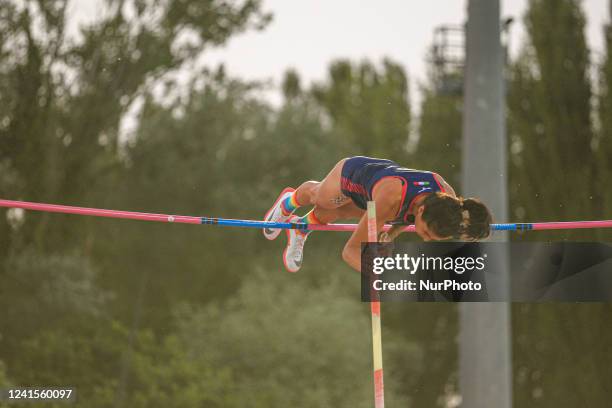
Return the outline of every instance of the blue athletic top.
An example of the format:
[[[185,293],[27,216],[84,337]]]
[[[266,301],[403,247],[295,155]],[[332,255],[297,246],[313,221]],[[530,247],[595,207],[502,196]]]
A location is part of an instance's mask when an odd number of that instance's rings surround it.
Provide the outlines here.
[[[381,180],[389,177],[398,178],[402,183],[403,188],[401,205],[398,213],[392,223],[401,224],[414,223],[414,217],[411,213],[415,199],[422,194],[438,192],[446,192],[435,177],[436,173],[432,172],[405,168],[390,160],[373,158],[361,156],[356,156],[346,160],[341,171],[341,192],[348,197],[360,208],[365,210],[367,206],[367,201],[372,200],[372,192],[376,184]]]

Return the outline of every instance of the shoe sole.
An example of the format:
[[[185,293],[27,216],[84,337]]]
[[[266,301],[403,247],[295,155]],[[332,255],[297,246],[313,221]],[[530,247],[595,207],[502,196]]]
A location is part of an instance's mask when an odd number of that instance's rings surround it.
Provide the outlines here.
[[[266,213],[263,219],[264,221],[268,219],[269,216],[274,209],[275,208],[282,197],[282,196],[288,192],[295,192],[295,189],[291,187],[287,187],[281,192],[277,198],[274,203]],[[266,234],[266,229],[265,227],[262,231],[264,235],[265,238],[269,240],[273,240],[277,238],[281,231],[281,229],[269,229],[274,231],[273,232],[273,233],[269,235]]]

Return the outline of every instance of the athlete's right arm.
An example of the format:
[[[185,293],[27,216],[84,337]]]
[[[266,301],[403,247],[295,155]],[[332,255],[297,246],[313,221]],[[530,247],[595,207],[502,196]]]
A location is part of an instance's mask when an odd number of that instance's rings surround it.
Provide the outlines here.
[[[377,227],[377,231],[381,231],[387,220],[391,220],[396,216],[401,198],[401,183],[396,180],[390,180],[382,183],[373,193],[373,198],[376,204]],[[361,244],[368,241],[368,221],[366,212],[362,217],[351,237],[343,249],[342,256],[345,262],[357,271],[361,272]]]
[[[342,257],[345,262],[354,269],[359,272],[361,271],[361,242],[367,242],[367,213],[362,216],[362,217],[358,224],[356,229],[342,251]]]

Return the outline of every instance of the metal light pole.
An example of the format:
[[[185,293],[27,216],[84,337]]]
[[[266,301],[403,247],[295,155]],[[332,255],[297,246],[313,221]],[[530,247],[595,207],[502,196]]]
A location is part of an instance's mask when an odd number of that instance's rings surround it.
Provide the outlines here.
[[[507,218],[507,168],[505,119],[504,52],[501,42],[500,0],[468,0],[468,20],[466,30],[466,58],[464,102],[462,169],[462,192],[465,197],[478,196],[490,209],[497,220],[504,222]],[[510,311],[508,303],[460,303],[460,357],[459,382],[463,408],[510,408],[512,403],[511,344]],[[509,291],[509,278],[508,255],[504,249],[494,254],[489,254],[487,271],[495,269],[494,273],[487,273],[487,288],[492,299],[506,298]],[[498,233],[495,240],[507,240],[505,233]]]

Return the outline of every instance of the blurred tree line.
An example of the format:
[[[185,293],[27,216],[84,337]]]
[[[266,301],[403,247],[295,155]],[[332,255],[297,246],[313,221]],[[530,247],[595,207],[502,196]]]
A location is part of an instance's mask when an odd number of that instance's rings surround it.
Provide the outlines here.
[[[517,58],[509,61],[506,69],[507,119],[509,170],[510,222],[609,219],[612,209],[606,181],[612,174],[612,114],[609,89],[612,85],[612,40],[610,26],[605,27],[607,49],[603,59],[592,58],[585,39],[585,16],[579,0],[530,0],[523,20],[527,36]],[[606,406],[610,396],[612,321],[610,305],[602,304],[512,304],[514,404],[518,406],[541,407]],[[432,82],[425,86],[420,125],[420,138],[417,151],[427,151],[430,155],[420,158],[419,167],[435,160],[442,175],[449,174],[449,179],[459,182],[461,150],[460,142],[462,95],[436,93],[441,86]],[[569,240],[609,241],[612,235],[606,230],[574,230],[511,235],[512,240],[554,241]]]
[[[227,76],[222,66],[197,71],[185,86],[176,74],[193,66],[198,56],[243,31],[264,29],[272,18],[258,0],[157,1],[151,0],[106,0],[105,12],[95,21],[81,28],[78,38],[67,34],[68,0],[0,0],[0,198],[139,211],[259,219],[283,187],[323,177],[339,158],[357,154],[387,157],[410,166],[436,170],[457,187],[460,180],[461,95],[439,95],[433,79],[423,85],[419,121],[412,120],[405,69],[394,61],[332,61],[325,80],[304,86],[297,71],[288,70],[282,82],[283,101],[276,107],[260,96],[266,85]],[[372,399],[369,308],[357,299],[359,280],[339,259],[345,235],[313,234],[306,249],[304,269],[294,276],[283,272],[281,257],[284,242],[267,242],[258,231],[172,225],[6,210],[0,218],[0,384],[77,386],[77,407],[166,407],[370,406]],[[508,65],[508,122],[513,220],[599,219],[611,213],[612,193],[603,188],[610,171],[612,117],[608,84],[612,82],[610,51],[599,67],[598,83],[593,82],[590,57],[584,37],[584,16],[578,1],[531,0],[525,19],[529,39],[518,59]],[[612,334],[608,305],[514,305],[515,398],[518,406],[578,406],[587,398],[594,407],[606,405]],[[385,304],[384,341],[386,396],[390,406],[441,406],[457,392],[456,307],[445,304]],[[543,234],[529,239],[606,239],[603,233],[591,231],[580,235]],[[121,123],[136,112],[137,129],[128,134],[121,133]],[[408,142],[411,126],[420,136],[410,149]]]

